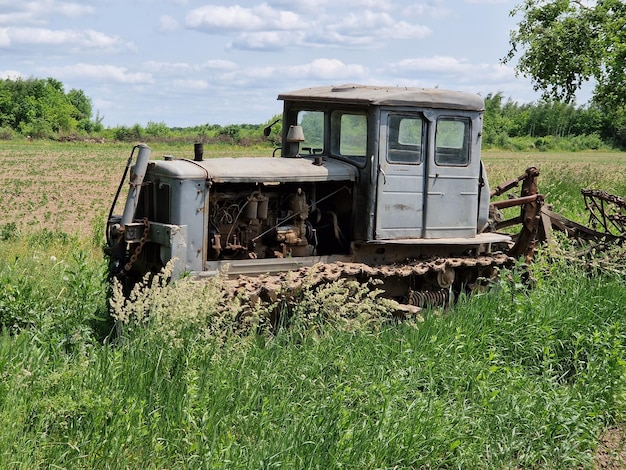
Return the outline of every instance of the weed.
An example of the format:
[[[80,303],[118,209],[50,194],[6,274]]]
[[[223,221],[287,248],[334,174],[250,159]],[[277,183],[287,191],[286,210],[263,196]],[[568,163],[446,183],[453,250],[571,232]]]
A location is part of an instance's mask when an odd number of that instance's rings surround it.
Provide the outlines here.
[[[0,241],[6,241],[15,240],[20,237],[20,232],[15,222],[10,222],[0,226]]]

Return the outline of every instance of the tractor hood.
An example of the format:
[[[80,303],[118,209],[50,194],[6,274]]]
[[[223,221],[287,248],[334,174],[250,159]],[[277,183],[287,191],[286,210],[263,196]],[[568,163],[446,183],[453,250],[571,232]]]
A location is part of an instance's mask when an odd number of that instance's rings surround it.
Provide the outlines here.
[[[320,165],[316,165],[313,158],[300,157],[296,158],[243,157],[237,158],[226,157],[198,161],[183,159],[164,161],[154,161],[150,162],[149,170],[156,176],[160,176],[176,179],[196,179],[203,178],[214,183],[273,183],[296,182],[351,181],[355,181],[358,173],[356,167],[347,163],[331,159],[326,160]]]

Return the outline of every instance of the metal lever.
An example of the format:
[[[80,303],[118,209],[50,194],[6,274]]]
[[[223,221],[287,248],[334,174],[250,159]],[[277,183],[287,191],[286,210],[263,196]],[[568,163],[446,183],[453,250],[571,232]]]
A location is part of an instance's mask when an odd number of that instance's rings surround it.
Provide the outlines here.
[[[382,174],[383,178],[383,184],[386,184],[386,175],[383,169],[382,168],[381,164],[379,162],[378,169],[381,174]]]

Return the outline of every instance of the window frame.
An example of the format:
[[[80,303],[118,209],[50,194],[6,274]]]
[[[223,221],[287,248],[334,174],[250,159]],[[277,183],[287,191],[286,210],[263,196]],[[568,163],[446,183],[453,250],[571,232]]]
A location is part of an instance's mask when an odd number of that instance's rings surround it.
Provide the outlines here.
[[[469,117],[463,116],[444,116],[446,115],[437,117],[434,141],[434,162],[437,166],[456,167],[468,167],[471,163],[471,147],[472,125],[472,121]],[[464,128],[463,145],[460,147],[448,147],[438,146],[438,137],[441,121],[448,122],[459,122],[464,124]],[[453,150],[457,150],[460,156],[465,158],[461,161],[457,162],[451,161],[441,161],[440,157],[444,154],[439,150],[444,148],[448,148]]]
[[[411,114],[399,112],[389,112],[387,115],[387,121],[386,125],[387,129],[386,138],[386,161],[393,164],[412,165],[421,165],[424,161],[424,154],[425,148],[424,141],[426,134],[426,120],[422,114]],[[420,143],[414,144],[404,143],[400,141],[400,136],[401,124],[404,119],[418,120],[421,124]],[[398,128],[398,137],[395,141],[397,147],[393,149],[391,147],[392,140],[390,138],[392,128],[391,121],[396,118],[399,119]],[[413,153],[417,155],[417,160],[411,161],[390,158],[393,150],[409,155]],[[410,147],[420,147],[414,150]]]
[[[367,159],[369,132],[369,116],[367,112],[363,110],[329,109],[330,133],[330,156],[349,161],[360,166],[365,166]],[[364,125],[362,129],[364,133],[363,150],[363,155],[352,153],[342,153],[342,136],[343,124],[342,120],[344,116],[360,116],[364,118]]]

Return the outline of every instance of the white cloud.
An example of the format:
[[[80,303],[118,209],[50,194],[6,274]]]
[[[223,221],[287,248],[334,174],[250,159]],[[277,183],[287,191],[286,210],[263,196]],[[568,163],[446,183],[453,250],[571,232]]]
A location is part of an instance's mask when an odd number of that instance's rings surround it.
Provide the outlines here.
[[[333,80],[357,79],[366,77],[368,73],[367,67],[356,64],[344,64],[341,60],[333,59],[322,58],[314,60],[308,64],[292,66],[281,68],[281,72],[291,77],[298,78]]]
[[[5,28],[0,28],[0,48],[3,47],[7,47],[11,45],[11,39],[7,29]]]
[[[184,62],[169,62],[147,61],[142,64],[142,68],[156,74],[173,76],[206,70],[231,71],[236,69],[239,67],[234,62],[226,60],[208,60],[204,62],[191,64]]]
[[[433,31],[426,26],[411,23],[392,17],[389,13],[371,10],[365,10],[349,14],[342,17],[337,22],[329,22],[329,18],[317,20],[317,24],[327,22],[325,27],[316,27],[315,23],[304,29],[306,36],[300,41],[301,45],[312,44],[328,46],[329,45],[353,47],[361,47],[368,46],[383,47],[389,40],[421,39],[431,35]]]
[[[288,87],[293,87],[293,81],[325,81],[340,80],[357,81],[365,79],[368,75],[368,68],[358,64],[347,64],[337,59],[319,58],[305,64],[277,67],[273,66],[245,68],[216,77],[220,83],[236,84],[238,86],[248,86],[252,84],[256,86],[263,86],[262,81],[275,84],[278,79],[290,79],[291,83]]]
[[[178,30],[180,26],[178,21],[174,18],[170,16],[166,15],[162,15],[159,19],[159,30],[163,32],[173,32]]]
[[[42,12],[43,14],[58,13],[64,16],[72,18],[79,18],[87,15],[91,15],[95,12],[94,7],[87,5],[76,3],[56,2],[51,1],[47,2],[43,2],[46,6]]]
[[[0,24],[44,24],[49,22],[51,16],[58,15],[70,18],[80,18],[86,16],[92,15],[96,12],[93,6],[79,3],[69,2],[60,2],[53,0],[36,0],[38,1],[8,2],[0,2],[0,8],[3,12],[0,16]]]
[[[442,6],[438,6],[443,4],[441,1],[436,1],[434,2],[430,2],[426,4],[420,4],[412,5],[408,7],[404,10],[406,15],[410,15],[420,17],[442,18],[450,15],[452,11]]]
[[[12,79],[23,78],[23,76],[20,72],[12,70],[0,70],[0,79]]]
[[[338,22],[332,25],[330,29],[346,32],[356,33],[359,35],[366,35],[383,27],[388,27],[394,24],[395,20],[387,13],[376,12],[369,10],[364,10],[356,13],[352,13],[344,17]]]
[[[393,2],[390,0],[343,0],[339,2],[331,0],[270,0],[269,3],[275,7],[281,7],[293,11],[299,11],[311,14],[320,14],[328,7],[337,7],[339,3],[343,8],[368,9],[375,9],[381,11],[389,11],[393,9]]]
[[[273,7],[284,8],[288,10],[311,14],[311,13],[318,14],[324,10],[326,6],[333,3],[333,0],[270,0],[269,4]]]
[[[186,16],[186,27],[213,34],[224,33],[234,34],[235,38],[227,45],[227,49],[263,51],[277,51],[292,47],[311,46],[363,47],[373,45],[377,47],[389,40],[400,39],[419,39],[432,35],[432,30],[426,26],[392,17],[393,8],[391,1],[369,0],[353,0],[337,5],[327,2],[308,14],[300,15],[286,9],[307,9],[316,3],[302,0],[293,5],[285,1],[275,1],[270,4],[264,3],[252,8],[245,8],[239,5],[227,6],[207,5],[191,11]],[[402,19],[408,16],[404,11],[400,13]],[[274,8],[284,6],[284,10]]]
[[[72,78],[73,79],[79,78],[97,82],[107,83],[112,82],[123,84],[141,85],[142,84],[151,84],[155,81],[152,74],[143,72],[129,72],[126,67],[110,65],[99,65],[80,63],[78,64],[60,67],[44,67],[40,68],[41,71],[50,76],[62,79]]]
[[[474,64],[465,59],[461,59],[449,56],[435,56],[421,58],[405,59],[389,65],[390,69],[398,75],[417,72],[424,74],[434,74],[441,77],[448,77],[452,76],[456,78],[458,82],[465,82],[479,78],[481,81],[494,82],[501,80],[510,80],[514,78],[515,74],[514,69],[508,66],[497,64]]]
[[[274,9],[265,3],[252,8],[244,8],[238,5],[227,7],[212,5],[208,5],[192,10],[187,14],[185,22],[187,27],[212,33],[220,31],[232,31],[236,32],[245,31],[280,30],[288,30],[303,27],[298,14],[288,11]]]
[[[395,63],[391,64],[392,69],[398,72],[417,71],[421,71],[451,73],[466,73],[474,66],[465,60],[447,56],[434,56],[432,57],[427,57],[407,59],[402,60]]]
[[[241,50],[270,50],[275,51],[283,49],[291,45],[300,45],[305,37],[305,33],[298,32],[262,31],[260,32],[245,33],[239,36],[229,44],[229,48]]]
[[[223,70],[233,70],[238,67],[236,63],[228,60],[215,59],[213,60],[208,60],[198,65],[198,68],[202,69]]]
[[[393,8],[393,3],[389,0],[348,0],[344,3],[347,5],[352,6],[360,8],[376,9],[382,11],[391,11]]]
[[[143,63],[142,68],[154,73],[163,74],[174,75],[188,73],[193,71],[193,67],[189,64],[184,62],[166,62],[152,61],[148,61]]]
[[[0,47],[9,47],[13,45],[56,46],[66,46],[77,49],[82,48],[93,48],[103,51],[111,51],[126,48],[134,48],[134,45],[125,43],[117,36],[110,36],[94,30],[76,31],[78,30],[55,30],[43,28],[31,28],[10,27],[6,28],[0,28]]]
[[[94,98],[93,101],[93,108],[99,110],[105,110],[110,109],[114,106],[112,101],[99,98]],[[105,116],[100,116],[103,117]]]
[[[200,91],[208,89],[209,85],[207,81],[203,80],[199,80],[185,79],[187,80],[180,79],[182,80],[174,80],[172,83],[175,88],[180,89],[184,91]]]
[[[432,35],[433,31],[429,27],[418,25],[414,25],[404,21],[400,21],[394,25],[381,29],[381,36],[392,39],[421,39]]]
[[[26,12],[13,12],[11,13],[4,13],[0,14],[0,25],[22,24],[27,23],[33,24],[34,23],[42,23],[42,21],[37,21],[30,13]]]

